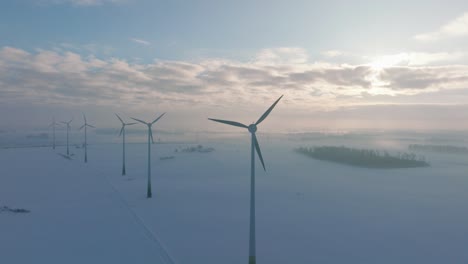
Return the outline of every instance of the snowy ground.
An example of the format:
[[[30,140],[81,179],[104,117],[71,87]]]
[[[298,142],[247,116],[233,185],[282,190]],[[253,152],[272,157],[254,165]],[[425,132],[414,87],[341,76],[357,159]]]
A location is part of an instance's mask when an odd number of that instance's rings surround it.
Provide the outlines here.
[[[83,164],[83,150],[72,148],[73,160],[68,160],[56,154],[65,152],[63,146],[54,151],[48,148],[0,149],[0,206],[29,209],[29,214],[0,213],[0,263],[150,263],[223,264],[246,263],[248,258],[249,180],[249,148],[247,135],[243,140],[226,143],[202,143],[207,147],[214,147],[216,151],[209,153],[174,153],[175,148],[189,144],[153,144],[153,199],[146,199],[146,144],[128,144],[127,149],[127,176],[121,176],[121,146],[117,144],[90,145],[88,151],[89,164]],[[302,142],[273,139],[259,136],[267,168],[266,174],[257,167],[257,263],[354,263],[358,264],[395,263],[468,263],[468,191],[468,157],[438,154],[425,154],[432,166],[427,168],[382,170],[357,168],[315,160],[292,153],[293,147],[330,143],[325,140],[318,142]],[[363,140],[368,144],[397,150],[409,143],[392,141],[370,142]],[[175,159],[159,160],[165,156],[175,156]],[[351,145],[361,145],[354,140]]]

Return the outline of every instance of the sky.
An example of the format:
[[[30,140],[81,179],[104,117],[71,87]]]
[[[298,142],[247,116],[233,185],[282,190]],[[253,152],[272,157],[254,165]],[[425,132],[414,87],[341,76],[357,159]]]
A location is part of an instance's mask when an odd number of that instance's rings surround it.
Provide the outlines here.
[[[75,119],[78,127],[82,122],[81,114],[86,113],[89,121],[100,127],[111,127],[120,125],[113,113],[118,113],[127,119],[134,117],[151,121],[164,111],[168,114],[160,122],[161,128],[170,131],[233,131],[237,129],[209,122],[206,117],[226,119],[247,123],[254,122],[280,95],[284,97],[261,128],[274,132],[381,130],[468,130],[468,1],[337,1],[243,1],[69,0],[18,0],[0,2],[0,113],[0,130],[17,129],[38,129],[46,127],[54,115],[57,120]]]

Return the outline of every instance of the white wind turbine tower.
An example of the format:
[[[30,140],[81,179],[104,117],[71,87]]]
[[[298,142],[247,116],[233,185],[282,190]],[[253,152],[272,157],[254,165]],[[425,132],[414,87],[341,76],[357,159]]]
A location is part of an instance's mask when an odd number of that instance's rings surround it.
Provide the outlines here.
[[[94,126],[87,123],[86,117],[83,113],[84,123],[79,129],[80,130],[82,130],[84,127],[85,143],[84,142],[85,151],[84,162],[87,163],[87,127],[95,128]]]
[[[49,126],[49,128],[52,127],[53,129],[53,149],[55,150],[56,145],[55,136],[55,132],[56,126],[59,124],[55,121],[55,117],[53,117],[53,121],[52,122]]]
[[[256,135],[257,127],[270,113],[283,96],[280,96],[273,104],[258,120],[257,122],[248,126],[238,122],[225,120],[213,119],[209,118],[209,120],[225,124],[243,128],[247,128],[251,135],[251,182],[250,205],[250,220],[249,253],[249,264],[256,264],[256,250],[255,227],[255,152],[257,152],[259,158],[265,171],[266,171],[265,165],[262,156],[258,141]]]
[[[147,192],[147,198],[151,198],[152,196],[151,183],[151,143],[155,143],[154,142],[152,131],[152,125],[158,121],[161,117],[165,115],[165,113],[163,113],[151,123],[148,123],[144,121],[134,118],[132,118],[132,119],[141,123],[147,125],[148,129],[148,173]]]
[[[122,171],[122,175],[126,175],[125,160],[125,126],[137,124],[135,123],[124,123],[124,122],[120,117],[119,115],[115,114],[122,124],[122,127],[120,131],[119,136],[122,136],[123,140],[123,162]]]
[[[71,128],[70,124],[73,120],[73,117],[71,120],[67,122],[63,121],[60,123],[66,124],[67,132],[67,156],[69,156],[69,132]]]

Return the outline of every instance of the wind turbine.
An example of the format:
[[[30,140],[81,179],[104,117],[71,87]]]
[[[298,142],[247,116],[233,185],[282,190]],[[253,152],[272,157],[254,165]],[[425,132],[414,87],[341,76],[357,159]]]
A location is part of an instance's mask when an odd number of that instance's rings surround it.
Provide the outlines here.
[[[151,142],[154,143],[154,141],[152,131],[152,125],[158,121],[161,117],[165,115],[165,113],[162,114],[152,122],[150,123],[134,118],[132,118],[132,119],[141,123],[147,125],[148,129],[148,174],[147,193],[147,198],[151,198],[152,196],[151,183],[151,146]]]
[[[69,132],[71,128],[70,124],[73,120],[73,117],[71,120],[67,122],[63,121],[60,123],[66,124],[67,130],[67,156],[69,156]]]
[[[119,136],[122,136],[123,140],[123,162],[122,171],[122,175],[126,175],[125,160],[125,126],[129,125],[133,125],[137,123],[124,123],[124,122],[120,117],[119,115],[115,114],[122,124],[122,127],[120,131]]]
[[[283,96],[283,95],[270,106],[270,107],[255,123],[248,126],[238,122],[216,119],[209,118],[209,120],[229,125],[248,129],[251,134],[251,181],[250,204],[250,210],[249,251],[249,264],[256,264],[256,250],[255,227],[255,152],[257,152],[259,158],[262,164],[264,170],[266,171],[265,165],[262,156],[259,144],[256,135],[257,127],[270,113]]]
[[[84,123],[79,129],[80,130],[82,130],[84,127],[85,141],[84,145],[85,147],[85,153],[84,162],[87,163],[87,127],[95,128],[94,126],[87,123],[86,117],[83,113]]]
[[[53,117],[53,121],[52,122],[49,126],[49,128],[52,127],[53,129],[53,149],[55,150],[56,145],[55,138],[55,129],[58,124],[55,120],[55,117]]]

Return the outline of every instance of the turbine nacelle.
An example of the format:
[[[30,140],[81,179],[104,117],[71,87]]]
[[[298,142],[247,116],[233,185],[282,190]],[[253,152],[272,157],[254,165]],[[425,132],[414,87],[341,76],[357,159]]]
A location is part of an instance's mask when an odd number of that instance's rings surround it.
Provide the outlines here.
[[[120,131],[119,136],[122,135],[122,134],[124,130],[127,125],[133,125],[137,123],[125,123],[119,115],[115,114],[122,124],[122,127]]]
[[[153,121],[151,122],[146,122],[142,120],[138,119],[132,117],[132,119],[147,126],[148,128],[148,175],[147,194],[147,198],[152,198],[151,183],[151,143],[155,144],[154,143],[153,135],[152,130],[152,125],[165,115],[165,113],[163,113]]]
[[[161,118],[166,114],[164,113],[151,122],[146,122],[142,120],[131,117],[134,120],[143,124],[147,125],[148,129],[149,136],[151,139],[151,141],[154,145],[154,142],[152,130],[152,125],[158,121]]]
[[[86,127],[96,128],[92,125],[87,123],[87,120],[85,115],[83,113],[84,123],[79,129],[80,130],[81,130]]]
[[[62,121],[59,123],[62,123],[66,125],[67,126],[67,130],[70,130],[71,128],[70,124],[73,120],[72,118],[71,120],[67,122],[66,121]]]
[[[256,124],[252,124],[248,126],[248,131],[251,133],[255,133],[257,130],[257,126]]]
[[[53,117],[53,119],[52,123],[48,126],[49,128],[51,127],[55,127],[60,124],[55,121],[55,117]]]
[[[208,118],[209,120],[220,123],[232,126],[243,128],[248,130],[251,134],[251,177],[250,210],[250,225],[249,252],[249,263],[252,264],[256,263],[255,236],[255,152],[260,160],[260,161],[264,170],[266,171],[266,169],[258,140],[256,136],[257,126],[266,119],[273,109],[283,96],[280,96],[267,110],[256,122],[249,125],[248,126],[242,123],[234,121],[225,120]]]
[[[229,125],[243,128],[247,128],[248,130],[252,135],[252,143],[255,148],[256,153],[257,153],[260,160],[264,169],[265,170],[266,170],[265,165],[263,159],[258,141],[258,140],[255,134],[257,130],[257,126],[266,119],[276,105],[281,99],[284,96],[280,96],[267,110],[258,120],[258,121],[248,126],[239,122],[226,120],[208,118],[209,120]]]

